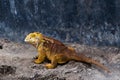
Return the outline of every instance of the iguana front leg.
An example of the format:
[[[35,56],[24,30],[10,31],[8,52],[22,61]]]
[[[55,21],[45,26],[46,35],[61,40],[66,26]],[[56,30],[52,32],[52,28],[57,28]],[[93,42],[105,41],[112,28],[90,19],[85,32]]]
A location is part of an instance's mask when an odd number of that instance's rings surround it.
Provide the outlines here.
[[[44,53],[39,53],[41,54],[37,56],[39,57],[33,61],[37,64],[38,64],[42,63],[45,59],[45,54]]]
[[[41,47],[38,51],[38,54],[37,59],[34,60],[35,63],[38,64],[42,63],[45,59],[46,56]]]

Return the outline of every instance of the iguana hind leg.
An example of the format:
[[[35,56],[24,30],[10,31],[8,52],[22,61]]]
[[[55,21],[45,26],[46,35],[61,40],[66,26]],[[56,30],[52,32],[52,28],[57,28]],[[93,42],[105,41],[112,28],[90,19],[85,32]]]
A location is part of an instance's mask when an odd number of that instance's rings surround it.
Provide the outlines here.
[[[51,61],[52,62],[47,64],[44,66],[48,69],[52,69],[56,67],[57,65],[57,61],[56,57],[53,57]]]
[[[62,64],[68,62],[69,60],[66,56],[62,54],[63,55],[60,54],[58,54],[53,57],[52,58],[51,63],[44,65],[47,67],[45,68],[51,69],[57,67],[57,63],[60,64]]]

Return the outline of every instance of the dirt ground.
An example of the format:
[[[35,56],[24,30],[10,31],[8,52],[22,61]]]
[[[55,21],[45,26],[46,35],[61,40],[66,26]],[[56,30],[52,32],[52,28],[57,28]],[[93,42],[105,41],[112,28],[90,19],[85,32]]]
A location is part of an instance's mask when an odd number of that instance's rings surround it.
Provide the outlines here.
[[[57,68],[53,69],[46,69],[44,66],[44,64],[48,63],[47,61],[41,64],[35,64],[33,61],[33,56],[34,58],[37,54],[36,49],[32,46],[28,44],[25,44],[12,42],[6,39],[0,39],[0,80],[120,80],[120,49],[115,47],[101,47],[89,46],[77,44],[72,44],[70,43],[65,45],[74,47],[78,53],[78,55],[82,53],[89,57],[90,57],[98,61],[106,66],[110,69],[111,73],[108,73],[103,70],[100,68],[94,65],[84,63],[80,62],[70,61],[67,63],[62,65],[58,65]]]

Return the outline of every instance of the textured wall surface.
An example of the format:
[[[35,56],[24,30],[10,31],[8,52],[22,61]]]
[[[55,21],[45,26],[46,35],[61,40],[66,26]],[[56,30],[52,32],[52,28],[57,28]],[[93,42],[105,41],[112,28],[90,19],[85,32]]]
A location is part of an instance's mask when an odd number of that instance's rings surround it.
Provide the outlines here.
[[[0,37],[4,37],[7,38],[11,40],[23,42],[23,40],[26,34],[33,31],[38,31],[43,33],[46,35],[54,37],[64,42],[72,42],[90,45],[106,46],[116,46],[120,47],[120,0],[0,0]]]

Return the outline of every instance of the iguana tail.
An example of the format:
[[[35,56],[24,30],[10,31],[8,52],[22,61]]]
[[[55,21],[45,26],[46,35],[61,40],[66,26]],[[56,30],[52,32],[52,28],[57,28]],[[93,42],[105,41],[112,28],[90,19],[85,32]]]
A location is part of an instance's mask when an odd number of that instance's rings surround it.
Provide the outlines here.
[[[81,54],[80,56],[75,55],[71,57],[73,58],[72,59],[77,61],[89,63],[94,64],[103,69],[107,71],[107,72],[111,72],[110,71],[107,67],[100,63],[90,58],[86,57],[86,56]]]

